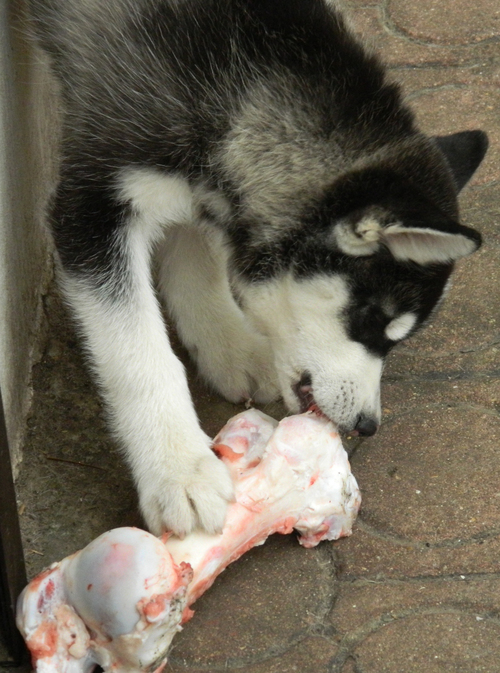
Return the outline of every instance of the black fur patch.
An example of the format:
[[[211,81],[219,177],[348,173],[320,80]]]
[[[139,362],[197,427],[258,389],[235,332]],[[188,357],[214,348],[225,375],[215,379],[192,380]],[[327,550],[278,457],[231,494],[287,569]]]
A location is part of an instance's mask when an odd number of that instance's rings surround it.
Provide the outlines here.
[[[344,319],[348,335],[354,340],[363,344],[369,351],[384,358],[395,343],[386,337],[385,329],[394,317],[409,312],[414,313],[417,318],[413,333],[427,320],[439,301],[446,283],[453,269],[453,265],[433,265],[425,269],[412,263],[402,264],[389,259],[388,256],[384,259],[383,255],[376,258],[358,258],[349,277],[351,293],[351,301],[344,314]],[[387,305],[393,307],[390,314],[387,310]]]
[[[109,281],[117,288],[127,282],[127,273],[123,250],[119,237],[131,214],[129,206],[117,202],[114,188],[110,179],[103,174],[72,170],[70,178],[61,180],[53,200],[51,211],[51,220],[54,239],[61,262],[66,271],[91,278],[95,285]]]

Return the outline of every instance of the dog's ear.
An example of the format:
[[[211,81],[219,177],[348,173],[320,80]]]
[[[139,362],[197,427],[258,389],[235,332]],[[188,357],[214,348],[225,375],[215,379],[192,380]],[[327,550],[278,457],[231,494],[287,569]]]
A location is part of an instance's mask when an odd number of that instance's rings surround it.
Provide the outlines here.
[[[326,222],[330,211],[330,226],[327,230],[327,243],[352,256],[370,256],[386,248],[397,260],[414,262],[422,265],[451,263],[474,252],[482,244],[479,232],[456,223],[452,207],[447,213],[416,185],[390,168],[378,167],[353,172],[336,181],[323,204],[323,212]],[[455,167],[454,177],[456,185],[463,186],[478,165],[486,149],[486,136],[479,131],[460,133],[440,139]],[[445,183],[449,185],[449,175]]]
[[[473,130],[471,131],[465,131],[446,136],[435,136],[434,140],[444,155],[451,169],[457,189],[459,192],[470,179],[479,166],[483,159],[488,148],[488,137],[482,130]]]
[[[445,263],[451,263],[476,251],[481,243],[481,238],[477,231],[456,224],[457,232],[421,227],[406,227],[398,224],[394,224],[381,230],[380,240],[389,250],[395,259],[402,261],[411,261],[423,265]]]
[[[367,256],[375,254],[382,248],[389,250],[393,257],[400,261],[411,261],[422,265],[451,263],[477,250],[481,244],[481,235],[474,230],[444,218],[440,221],[436,218],[429,222],[429,226],[418,226],[406,225],[400,221],[384,223],[384,217],[379,215],[373,208],[356,219],[347,219],[337,224],[332,233],[335,243],[344,253],[354,256]]]

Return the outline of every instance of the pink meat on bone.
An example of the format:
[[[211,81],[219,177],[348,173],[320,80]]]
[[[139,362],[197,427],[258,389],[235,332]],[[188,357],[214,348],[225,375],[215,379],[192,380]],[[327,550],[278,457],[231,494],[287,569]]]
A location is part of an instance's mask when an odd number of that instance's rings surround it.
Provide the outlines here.
[[[295,529],[303,546],[312,547],[323,541],[349,535],[360,505],[360,494],[336,429],[327,419],[313,412],[285,418],[280,424],[257,410],[249,410],[232,418],[214,440],[214,449],[230,468],[235,483],[236,501],[230,506],[223,532],[219,536],[195,532],[181,540],[172,536],[159,539],[137,528],[119,528],[103,534],[82,550],[51,566],[31,581],[19,598],[17,622],[29,648],[36,673],[90,673],[98,665],[106,671],[129,672],[135,671],[158,672],[165,666],[169,647],[174,635],[193,614],[189,607],[213,582],[219,573],[251,547],[262,544],[271,533],[289,533]]]

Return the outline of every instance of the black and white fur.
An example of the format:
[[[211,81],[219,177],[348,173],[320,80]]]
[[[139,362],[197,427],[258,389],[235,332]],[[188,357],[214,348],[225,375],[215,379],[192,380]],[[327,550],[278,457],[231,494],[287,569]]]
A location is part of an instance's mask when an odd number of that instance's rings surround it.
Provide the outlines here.
[[[479,248],[480,235],[458,223],[457,194],[478,166],[486,150],[486,136],[478,130],[434,139],[420,133],[396,86],[388,82],[382,65],[355,40],[334,4],[325,0],[30,0],[35,30],[60,82],[64,112],[60,179],[50,210],[51,227],[60,262],[62,284],[84,334],[98,380],[135,479],[145,520],[155,534],[166,528],[185,534],[197,525],[211,532],[221,528],[233,488],[225,468],[210,451],[210,440],[199,427],[182,366],[171,350],[152,281],[152,257],[158,257],[159,292],[202,375],[226,398],[234,402],[250,396],[263,403],[282,395],[292,413],[314,402],[345,431],[373,434],[380,421],[379,388],[384,359],[390,349],[425,322],[439,303],[455,261]]]

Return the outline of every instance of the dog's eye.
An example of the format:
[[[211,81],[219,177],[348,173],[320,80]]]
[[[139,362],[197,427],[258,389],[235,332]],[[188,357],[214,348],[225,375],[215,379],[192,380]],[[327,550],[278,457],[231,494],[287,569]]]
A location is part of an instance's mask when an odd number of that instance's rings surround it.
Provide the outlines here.
[[[362,344],[370,351],[381,357],[385,357],[394,344],[386,337],[386,329],[391,319],[380,307],[374,304],[368,305],[357,306],[357,310],[351,312],[347,317],[348,323],[348,334],[354,340]]]
[[[387,316],[381,308],[375,305],[368,304],[360,308],[360,317],[363,323],[372,327],[377,326],[384,330],[391,320],[391,318]]]

